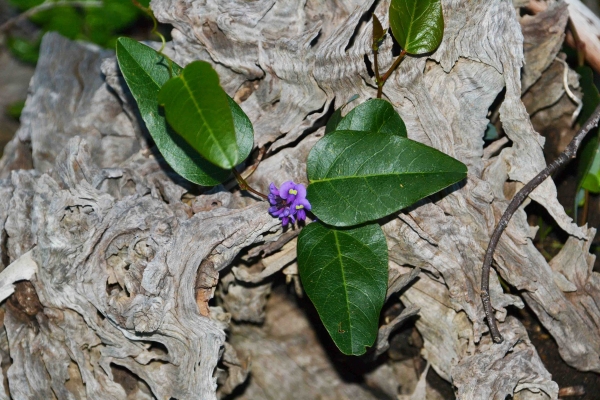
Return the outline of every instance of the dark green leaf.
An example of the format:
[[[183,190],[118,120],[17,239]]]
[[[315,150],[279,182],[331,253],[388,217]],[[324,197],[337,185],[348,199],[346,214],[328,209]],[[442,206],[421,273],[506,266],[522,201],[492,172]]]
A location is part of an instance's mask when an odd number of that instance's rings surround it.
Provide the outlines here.
[[[434,51],[440,44],[443,36],[444,24],[442,9],[441,4],[441,0],[392,0],[390,5],[389,16],[392,33],[403,50],[410,54],[422,54]]]
[[[84,19],[86,27],[86,39],[103,46],[108,47],[114,44],[116,33],[135,23],[142,14],[141,10],[136,7],[132,1],[114,0],[103,0],[103,7],[89,7],[85,8],[85,17]]]
[[[34,65],[37,63],[39,56],[40,40],[32,41],[18,37],[9,37],[7,43],[8,41],[8,46],[14,56],[20,60]]]
[[[26,10],[33,7],[37,6],[43,3],[45,1],[43,0],[9,0],[9,3],[17,8],[22,11]]]
[[[379,132],[407,137],[406,126],[401,118],[388,101],[380,99],[371,99],[361,104],[350,111],[336,126],[336,130],[343,130]]]
[[[231,112],[227,95],[220,86],[218,75],[209,63],[202,61],[195,61],[186,66],[180,75],[171,79],[164,84],[159,93],[159,103],[164,106],[167,120],[174,129],[180,135],[197,151],[209,161],[224,169],[232,169],[240,160],[240,151],[238,146]]]
[[[372,44],[373,50],[378,50],[379,47],[384,37],[385,33],[381,24],[381,23],[375,14],[372,15],[373,27],[373,40]]]
[[[372,346],[377,336],[379,315],[386,296],[388,276],[388,257],[386,239],[379,225],[371,224],[352,229],[342,229],[330,227],[316,221],[306,226],[299,234],[297,256],[299,272],[304,289],[314,305],[324,325],[337,346],[346,355],[363,355],[367,347]]]
[[[356,93],[355,95],[351,96],[348,101],[335,110],[331,117],[329,119],[326,126],[325,133],[326,134],[330,133],[336,130],[338,123],[343,119],[341,114],[343,109],[351,102],[357,99],[359,97]]]
[[[170,129],[158,105],[158,95],[160,88],[169,78],[168,62],[166,58],[149,47],[128,38],[119,38],[117,45],[117,58],[124,77],[138,105],[142,117],[159,150],[169,165],[179,174],[189,181],[206,186],[211,186],[221,183],[229,177],[230,171],[222,169],[204,159],[182,138]],[[253,133],[252,126],[246,115],[232,99],[228,98],[236,128],[236,133],[243,159],[247,157],[253,147]],[[172,62],[173,73],[178,74],[182,68]]]
[[[598,131],[596,128],[594,134],[590,133],[583,143],[578,159],[578,188],[582,188],[594,193],[600,193],[600,143],[598,137]],[[600,102],[600,95],[598,90],[593,81],[593,72],[588,66],[579,67],[577,71],[581,77],[580,84],[583,90],[583,106],[579,118],[581,125],[590,117],[594,110]]]
[[[25,105],[25,100],[19,100],[8,105],[6,109],[7,114],[12,118],[19,120],[20,117],[23,109]]]
[[[308,198],[312,206],[312,212],[325,223],[337,226],[350,226],[378,219],[411,205],[417,201],[466,178],[467,169],[464,164],[441,152],[425,145],[397,135],[355,131],[337,131],[324,137],[314,146],[309,155],[307,163],[307,173],[310,184],[308,188]]]
[[[83,16],[73,7],[65,5],[38,12],[31,17],[31,21],[41,26],[46,31],[55,31],[68,38],[73,39],[78,39],[83,30],[84,22]]]
[[[600,193],[600,148],[598,145],[598,140],[596,140],[595,143],[596,144],[594,154],[593,152],[593,157],[586,174],[584,175],[581,187],[593,193]]]
[[[325,132],[325,134],[331,133],[331,132],[335,131],[338,124],[342,119],[341,113],[342,111],[342,107],[336,109],[329,119],[326,125]]]
[[[597,106],[600,102],[600,94],[594,83],[592,69],[586,66],[578,67],[577,72],[581,76],[580,85],[583,91],[583,98],[582,96],[583,107],[577,120],[582,124],[590,117]]]

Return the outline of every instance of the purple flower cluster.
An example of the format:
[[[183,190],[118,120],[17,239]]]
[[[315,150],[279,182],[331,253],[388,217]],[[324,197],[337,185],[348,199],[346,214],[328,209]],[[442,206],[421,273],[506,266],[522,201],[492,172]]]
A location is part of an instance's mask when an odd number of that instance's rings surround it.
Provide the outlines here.
[[[287,181],[283,183],[279,189],[272,183],[270,185],[270,191],[268,198],[271,205],[269,212],[273,217],[280,218],[283,226],[287,226],[290,221],[293,224],[296,220],[303,221],[306,219],[306,211],[311,210],[311,206],[306,197],[306,190],[305,186],[301,184],[297,184],[292,181]]]

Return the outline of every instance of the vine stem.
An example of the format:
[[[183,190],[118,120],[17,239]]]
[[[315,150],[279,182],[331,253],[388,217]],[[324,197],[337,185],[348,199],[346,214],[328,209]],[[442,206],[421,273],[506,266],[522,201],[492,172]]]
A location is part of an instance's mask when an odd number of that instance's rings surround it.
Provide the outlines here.
[[[486,251],[482,269],[481,296],[485,314],[490,330],[492,338],[495,343],[502,343],[504,339],[499,331],[490,298],[489,291],[489,276],[494,253],[501,236],[508,224],[511,218],[528,195],[561,166],[565,165],[568,161],[576,157],[576,154],[581,143],[589,131],[593,128],[597,126],[600,119],[600,104],[577,133],[563,152],[550,164],[524,186],[512,199],[499,221],[491,236],[488,247]]]
[[[236,179],[240,188],[240,189],[248,191],[260,197],[264,200],[268,201],[268,196],[252,188],[235,168],[234,169],[233,167],[232,172]]]
[[[63,6],[82,7],[103,7],[103,1],[50,1],[46,0],[46,1],[39,5],[31,8],[15,17],[10,19],[0,26],[0,32],[4,32],[10,30],[15,24],[24,19],[26,19],[40,12],[51,8]]]
[[[377,92],[377,98],[382,98],[383,88],[384,84],[394,71],[400,64],[406,55],[407,54],[406,50],[402,50],[399,56],[388,70],[381,78],[377,80],[378,91]],[[374,60],[377,60],[377,53]],[[379,73],[377,71],[376,75]]]

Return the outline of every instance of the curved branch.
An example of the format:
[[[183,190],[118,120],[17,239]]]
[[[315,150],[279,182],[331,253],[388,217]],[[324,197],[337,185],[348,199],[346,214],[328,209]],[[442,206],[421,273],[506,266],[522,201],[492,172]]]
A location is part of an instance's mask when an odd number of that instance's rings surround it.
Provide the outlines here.
[[[521,189],[513,198],[509,204],[497,225],[491,237],[485,256],[482,270],[481,297],[486,317],[494,343],[503,343],[503,338],[498,328],[492,305],[490,301],[489,290],[489,275],[494,252],[501,236],[513,215],[528,195],[556,170],[567,163],[571,159],[575,158],[578,149],[581,143],[589,131],[597,125],[600,119],[600,104],[581,128],[563,152],[551,163]]]

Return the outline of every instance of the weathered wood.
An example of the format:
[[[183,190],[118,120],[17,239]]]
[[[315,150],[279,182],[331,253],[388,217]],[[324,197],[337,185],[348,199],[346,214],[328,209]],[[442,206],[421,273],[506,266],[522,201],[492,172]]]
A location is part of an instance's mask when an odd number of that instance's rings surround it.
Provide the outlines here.
[[[278,291],[270,295],[272,280],[283,269],[293,278],[296,231],[284,231],[259,199],[222,186],[209,190],[184,183],[164,164],[146,133],[111,53],[49,34],[43,39],[41,55],[19,130],[0,162],[0,262],[4,267],[30,250],[39,272],[6,303],[4,322],[6,336],[0,335],[2,362],[10,362],[7,389],[13,398],[143,398],[214,399],[231,393],[251,375],[242,398],[314,398],[319,394],[333,398],[377,398],[372,393],[341,378],[324,351],[307,317]],[[522,208],[512,219],[496,253],[496,265],[503,280],[520,291],[520,296],[504,293],[496,274],[492,274],[491,295],[506,343],[492,345],[479,298],[481,263],[492,229],[512,195],[509,187],[522,185],[544,167],[543,139],[534,131],[521,97],[550,75],[562,32],[549,32],[542,52],[523,54],[524,34],[543,31],[546,18],[529,20],[523,32],[513,5],[503,0],[443,1],[446,29],[441,47],[429,57],[407,58],[386,85],[384,93],[403,117],[410,137],[455,156],[469,166],[469,179],[390,218],[384,226],[390,252],[390,296],[405,286],[400,297],[408,312],[381,328],[378,351],[385,351],[392,330],[416,309],[420,309],[416,323],[424,341],[423,355],[440,376],[456,385],[459,398],[474,399],[541,391],[546,398],[556,398],[558,390],[517,320],[506,317],[506,307],[528,304],[558,343],[562,357],[575,368],[600,372],[600,309],[600,281],[588,250],[596,230],[575,226],[558,203],[553,182],[548,180],[530,196],[545,207],[570,237],[560,254],[548,264],[531,242],[533,231]],[[376,87],[366,68],[365,55],[370,58],[371,11],[384,22],[389,1],[309,2],[152,0],[157,19],[175,25],[166,52],[182,65],[199,58],[214,63],[226,91],[237,99],[255,125],[257,147],[271,144],[268,152],[248,182],[265,192],[270,182],[306,182],[305,163],[309,151],[323,133],[322,120],[332,108],[358,93],[357,103],[375,95]],[[405,383],[401,361],[375,368],[367,378],[375,391],[394,396],[398,385],[409,385],[415,399],[427,392],[415,376]],[[505,93],[499,113],[506,139],[484,157],[483,140],[490,107],[503,88]],[[382,69],[392,63],[390,38],[380,47]],[[521,67],[529,55],[540,58],[528,71],[522,86]],[[415,267],[423,271],[413,283]],[[563,96],[558,86],[551,99]]]

